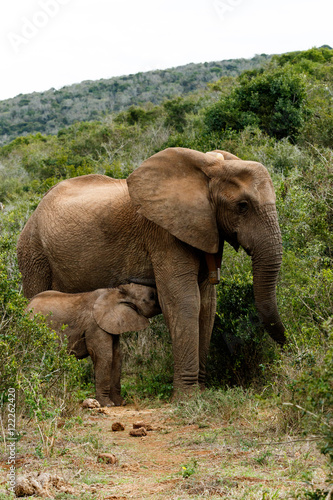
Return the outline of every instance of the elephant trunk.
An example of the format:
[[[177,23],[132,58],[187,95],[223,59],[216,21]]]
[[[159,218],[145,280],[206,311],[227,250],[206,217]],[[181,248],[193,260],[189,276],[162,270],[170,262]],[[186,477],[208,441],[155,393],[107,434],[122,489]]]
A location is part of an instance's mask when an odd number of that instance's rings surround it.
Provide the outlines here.
[[[282,258],[282,244],[280,231],[276,217],[276,221],[270,223],[269,229],[257,244],[255,249],[252,254],[253,277],[253,281],[255,301],[259,316],[269,334],[278,344],[283,345],[285,341],[284,327],[281,320],[278,312],[276,294],[276,287],[278,275],[281,266]]]

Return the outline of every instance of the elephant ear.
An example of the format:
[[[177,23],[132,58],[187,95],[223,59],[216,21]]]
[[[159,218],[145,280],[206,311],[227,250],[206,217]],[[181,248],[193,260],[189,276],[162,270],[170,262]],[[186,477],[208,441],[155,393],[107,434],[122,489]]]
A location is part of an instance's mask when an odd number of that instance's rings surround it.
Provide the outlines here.
[[[192,246],[209,253],[218,252],[219,240],[215,208],[210,198],[209,187],[209,176],[205,174],[212,167],[221,167],[221,158],[216,155],[211,155],[184,148],[169,148],[154,155],[145,161],[128,177],[127,182],[130,196],[133,203],[138,209],[139,213],[163,228],[182,241]]]
[[[117,289],[113,289],[104,292],[98,297],[93,306],[93,316],[99,327],[108,333],[118,335],[126,332],[143,330],[149,326],[149,322],[147,318],[141,315],[133,309],[133,304],[129,302],[125,302],[125,295]]]

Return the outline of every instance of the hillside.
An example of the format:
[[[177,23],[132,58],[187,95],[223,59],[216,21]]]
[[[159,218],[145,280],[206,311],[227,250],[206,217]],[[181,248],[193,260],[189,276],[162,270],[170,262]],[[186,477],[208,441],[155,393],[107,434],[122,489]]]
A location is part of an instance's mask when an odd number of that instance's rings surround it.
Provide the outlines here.
[[[0,145],[10,142],[13,138],[31,133],[56,134],[59,129],[67,126],[77,121],[89,121],[98,119],[112,112],[118,112],[131,106],[149,102],[156,104],[176,96],[183,96],[206,87],[207,83],[216,81],[223,76],[236,76],[245,70],[257,68],[270,59],[268,55],[262,54],[250,59],[235,59],[197,64],[190,64],[165,70],[159,70],[95,81],[87,81],[62,88],[58,90],[52,89],[41,93],[21,94],[14,98],[0,101]]]

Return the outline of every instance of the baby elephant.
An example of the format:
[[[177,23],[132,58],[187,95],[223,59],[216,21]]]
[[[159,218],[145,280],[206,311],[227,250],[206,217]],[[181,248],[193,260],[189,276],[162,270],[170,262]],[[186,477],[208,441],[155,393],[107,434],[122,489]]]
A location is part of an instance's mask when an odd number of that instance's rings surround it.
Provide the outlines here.
[[[47,291],[37,294],[29,303],[27,310],[43,314],[52,328],[61,336],[65,333],[68,339],[68,348],[70,353],[81,359],[90,355],[93,361],[95,377],[96,398],[102,406],[122,405],[123,401],[120,394],[121,359],[119,334],[129,331],[138,331],[146,328],[149,324],[148,318],[160,313],[157,296],[156,289],[151,287],[132,283],[109,289],[99,289],[91,292],[71,294],[54,291]],[[69,325],[63,330],[61,325]]]

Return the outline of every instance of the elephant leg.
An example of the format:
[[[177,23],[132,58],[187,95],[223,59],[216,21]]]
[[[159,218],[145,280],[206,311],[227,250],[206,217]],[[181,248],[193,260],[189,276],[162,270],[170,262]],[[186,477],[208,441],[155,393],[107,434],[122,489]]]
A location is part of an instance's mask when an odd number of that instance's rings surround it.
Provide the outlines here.
[[[120,335],[113,335],[113,355],[111,373],[111,385],[109,397],[116,407],[125,404],[124,400],[121,396],[121,373],[122,357],[120,347]]]
[[[170,311],[169,305],[165,309],[165,314],[172,339],[174,364],[174,392],[186,392],[194,386],[198,384],[199,366],[199,307],[191,301],[183,300],[172,306]]]
[[[213,328],[216,310],[216,291],[214,285],[210,284],[208,280],[206,280],[200,284],[201,304],[199,320],[199,383],[201,388],[204,389],[206,373],[206,365],[211,336]]]
[[[75,355],[77,359],[83,359],[89,356],[89,353],[87,349],[85,339],[81,338],[72,344],[68,344],[68,352]]]
[[[172,277],[169,271],[160,275],[155,269],[155,276],[160,305],[167,325],[171,335],[173,347],[174,367],[174,388],[175,394],[189,391],[194,385],[198,384],[199,366],[199,329],[200,295],[196,272],[184,273],[184,269],[188,269],[188,262],[184,262],[179,271],[174,267]]]
[[[110,398],[110,392],[112,380],[113,341],[113,336],[105,332],[100,332],[95,334],[92,341],[86,340],[88,351],[92,359],[94,366],[96,400],[103,406],[114,406],[114,404]]]
[[[82,359],[89,356],[89,351],[88,353],[86,341],[83,331],[82,333],[82,328],[77,327],[73,327],[67,326],[63,332],[62,330],[62,338],[65,334],[68,342],[67,347],[69,354],[74,354],[77,359]],[[65,319],[62,323],[66,323]]]

